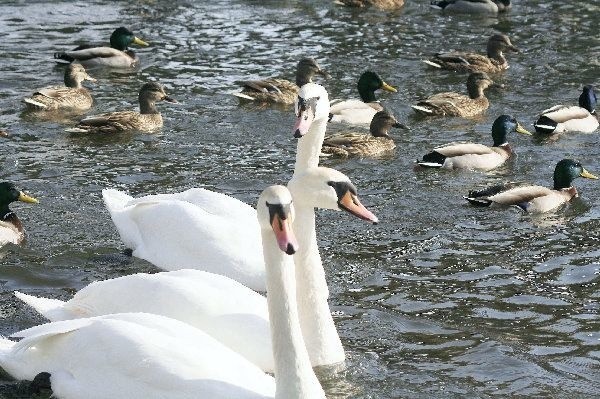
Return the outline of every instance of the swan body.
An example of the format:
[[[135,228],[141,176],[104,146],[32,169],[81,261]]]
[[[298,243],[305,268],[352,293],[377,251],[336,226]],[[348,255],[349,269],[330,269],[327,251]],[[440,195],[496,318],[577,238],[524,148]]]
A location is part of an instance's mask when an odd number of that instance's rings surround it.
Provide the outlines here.
[[[294,215],[290,192],[282,186],[271,186],[262,193],[257,206],[263,241],[264,260],[266,265],[269,295],[268,305],[275,359],[275,380],[246,360],[197,328],[167,317],[142,313],[126,313],[49,323],[12,335],[24,338],[18,343],[6,340],[0,340],[0,366],[15,378],[30,379],[42,372],[48,373],[54,396],[60,399],[101,398],[116,397],[193,399],[199,397],[224,398],[322,399],[326,397],[311,367],[304,345],[296,311],[293,262],[290,256],[298,248],[291,227]]]
[[[28,203],[38,203],[38,200],[15,188],[14,184],[7,182],[0,182],[0,247],[10,243],[18,245],[22,243],[25,238],[25,234],[23,225],[21,221],[13,211],[9,207],[10,204],[17,201]]]
[[[518,123],[514,117],[507,115],[502,115],[494,121],[492,128],[493,147],[474,143],[454,143],[435,148],[433,151],[425,155],[417,164],[423,167],[448,169],[453,170],[473,170],[488,171],[496,168],[502,165],[508,159],[512,156],[513,151],[507,141],[507,135],[513,131],[524,134],[531,134]]]
[[[40,110],[55,110],[59,109],[82,110],[87,110],[92,106],[93,100],[89,91],[80,84],[85,80],[96,82],[96,80],[88,75],[83,66],[78,64],[70,64],[65,71],[64,82],[65,86],[52,86],[43,88],[38,90],[30,97],[24,98],[24,102],[29,109]]]
[[[534,125],[537,132],[545,134],[551,134],[569,132],[577,132],[590,133],[595,131],[599,126],[598,119],[595,108],[597,104],[597,97],[592,85],[585,85],[583,91],[579,98],[579,106],[572,106],[558,105],[544,111],[540,115]]]
[[[578,193],[576,189],[572,184],[573,180],[578,177],[593,179],[599,178],[590,173],[582,167],[580,163],[569,159],[564,159],[557,163],[554,173],[554,187],[551,189],[546,187],[534,185],[519,186],[507,185],[492,186],[482,190],[472,191],[464,198],[473,205],[487,207],[494,204],[509,206],[515,206],[528,213],[543,213],[551,211],[570,201],[573,198],[577,197]]]
[[[443,1],[435,0],[431,2],[431,6],[434,8],[440,9],[446,12],[457,13],[480,14],[486,14],[495,15],[499,13],[506,12],[511,6],[511,0],[441,0]]]

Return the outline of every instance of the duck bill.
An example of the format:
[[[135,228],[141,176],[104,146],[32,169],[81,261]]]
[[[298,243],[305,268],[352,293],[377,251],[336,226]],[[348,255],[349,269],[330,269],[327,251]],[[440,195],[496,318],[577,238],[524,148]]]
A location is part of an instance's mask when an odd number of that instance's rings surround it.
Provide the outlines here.
[[[386,91],[391,92],[397,92],[397,89],[390,85],[384,82],[383,83],[381,88]]]
[[[289,255],[293,255],[298,249],[298,243],[292,229],[291,228],[289,219],[283,219],[278,215],[274,215],[272,223],[272,228],[275,234],[278,245],[280,249],[284,252]]]
[[[587,171],[588,170],[583,169],[583,170],[580,175],[582,177],[592,179],[599,179],[598,177],[594,175]]]
[[[92,77],[88,74],[86,72],[86,76],[85,74],[84,80],[90,81],[93,82],[97,82],[97,79],[96,79]]]
[[[131,43],[133,43],[140,46],[148,46],[150,45],[146,42],[137,37],[134,37],[133,42]]]
[[[399,122],[397,122],[391,127],[404,129],[406,130],[410,130],[410,128],[406,125],[403,124]]]
[[[361,219],[367,221],[377,224],[379,219],[370,211],[362,205],[357,196],[348,191],[341,199],[338,203],[340,208]]]
[[[532,135],[532,133],[527,130],[521,125],[517,123],[516,132],[527,135]]]
[[[510,45],[506,48],[511,51],[516,53],[520,53],[520,50],[516,47],[511,44],[512,45]]]
[[[39,201],[33,197],[30,196],[22,192],[20,192],[18,199],[18,201],[29,203],[37,204]]]
[[[179,102],[171,97],[167,96],[165,96],[164,98],[163,96],[163,101],[164,101],[175,104],[179,104]]]
[[[293,133],[295,138],[300,138],[304,136],[309,130],[314,120],[314,113],[311,107],[308,107],[300,109],[299,114],[293,128]]]
[[[321,70],[317,71],[317,74],[321,75],[324,79],[330,79],[331,77],[331,75],[325,71],[324,70]]]

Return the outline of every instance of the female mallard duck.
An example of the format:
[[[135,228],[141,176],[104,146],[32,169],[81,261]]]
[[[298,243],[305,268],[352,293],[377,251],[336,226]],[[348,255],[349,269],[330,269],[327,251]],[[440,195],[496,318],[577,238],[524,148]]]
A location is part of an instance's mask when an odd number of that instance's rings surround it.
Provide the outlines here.
[[[435,0],[431,2],[432,7],[448,12],[466,13],[475,14],[491,14],[495,15],[499,13],[506,12],[511,6],[511,0],[442,0],[444,1]]]
[[[491,204],[510,205],[516,206],[529,213],[541,213],[550,211],[566,203],[579,195],[572,183],[575,178],[582,177],[592,179],[597,179],[599,178],[585,170],[579,162],[569,159],[564,159],[557,163],[554,173],[554,188],[550,189],[542,186],[526,186],[516,187],[509,185],[502,185],[490,187],[486,189],[478,191],[472,191],[464,198],[472,204],[478,206],[490,206]]]
[[[52,86],[41,89],[37,91],[30,97],[23,99],[29,109],[40,110],[55,110],[59,109],[86,110],[90,108],[93,102],[90,92],[80,84],[85,80],[95,82],[96,80],[87,74],[83,66],[79,64],[70,64],[65,71],[64,80],[66,86]]]
[[[335,0],[338,4],[347,6],[349,7],[362,8],[370,6],[385,10],[391,10],[399,8],[404,5],[404,0]]]
[[[549,134],[567,132],[579,132],[590,133],[594,131],[598,128],[599,124],[595,109],[597,102],[597,97],[592,85],[585,85],[583,91],[579,98],[579,106],[572,106],[558,105],[543,111],[534,125],[535,128],[538,133]]]
[[[429,60],[423,61],[427,64],[438,68],[462,72],[475,72],[498,73],[510,68],[502,52],[507,50],[515,52],[520,52],[517,48],[513,46],[508,36],[498,33],[493,35],[488,39],[487,50],[487,56],[475,53],[459,52],[455,52],[439,53]]]
[[[72,51],[58,52],[54,54],[54,58],[64,60],[70,62],[77,61],[86,67],[105,66],[119,68],[131,68],[139,66],[139,57],[132,51],[127,49],[130,44],[136,44],[142,46],[148,46],[148,44],[134,35],[131,31],[123,27],[119,27],[110,35],[110,47],[103,46],[83,45],[79,46]]]
[[[155,103],[161,101],[166,101],[172,103],[178,102],[165,94],[163,86],[155,82],[151,82],[143,85],[139,93],[140,112],[130,111],[111,112],[107,113],[89,116],[81,120],[77,126],[66,130],[67,132],[78,133],[112,133],[124,131],[133,131],[150,132],[161,128],[163,124],[162,116],[156,107]]]
[[[454,92],[445,92],[436,94],[418,102],[416,105],[411,106],[417,113],[427,116],[448,116],[471,117],[483,113],[489,106],[489,102],[484,94],[484,90],[493,85],[497,86],[486,73],[480,72],[470,73],[467,82],[467,86],[468,96],[466,95]]]
[[[431,168],[441,168],[455,170],[473,170],[488,171],[496,168],[502,165],[513,153],[511,148],[507,141],[508,134],[514,131],[520,133],[529,135],[532,134],[522,127],[513,116],[505,115],[501,115],[493,123],[492,130],[493,146],[489,147],[481,144],[469,143],[455,143],[436,148],[431,152],[425,155],[421,161],[417,161],[418,165]]]
[[[15,213],[9,209],[9,205],[13,202],[18,201],[29,203],[39,203],[36,199],[27,195],[21,191],[15,188],[13,184],[8,182],[0,182],[0,246],[1,246],[7,243],[20,244],[24,239],[24,229],[22,223]]]
[[[396,146],[393,140],[389,135],[389,131],[392,127],[403,128],[407,128],[403,124],[399,123],[393,115],[387,110],[383,110],[376,113],[371,122],[370,127],[370,135],[354,132],[337,134],[325,137],[321,153],[327,156],[343,157],[356,156],[377,156],[393,150]]]
[[[370,71],[366,71],[360,76],[357,86],[361,100],[345,100],[335,99],[331,101],[330,117],[329,122],[341,122],[351,124],[369,124],[376,113],[385,109],[375,97],[375,91],[381,89],[391,92],[398,92],[395,88],[385,83],[377,73]]]
[[[302,58],[297,65],[296,74],[296,84],[293,83],[288,80],[275,78],[259,80],[243,81],[235,82],[243,87],[242,91],[237,93],[232,93],[237,97],[254,101],[269,103],[294,104],[300,87],[307,83],[312,82],[313,75],[318,74],[328,78],[328,73],[321,69],[316,60],[309,58]]]

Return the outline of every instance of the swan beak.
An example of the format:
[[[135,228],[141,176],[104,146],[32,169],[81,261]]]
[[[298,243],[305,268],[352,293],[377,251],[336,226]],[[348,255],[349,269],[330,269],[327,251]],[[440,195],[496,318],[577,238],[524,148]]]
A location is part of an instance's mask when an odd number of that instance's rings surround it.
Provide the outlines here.
[[[137,37],[134,37],[134,39],[132,43],[136,44],[140,46],[148,46],[150,45],[146,42]]]
[[[599,179],[598,177],[594,175],[587,171],[588,170],[583,169],[583,170],[580,175],[582,177],[592,179]]]
[[[304,136],[308,131],[314,119],[314,112],[311,107],[301,107],[299,111],[298,116],[293,128],[293,133],[295,138],[300,138]]]
[[[384,82],[382,82],[382,86],[381,88],[386,91],[391,92],[397,92],[397,89],[390,85]]]
[[[518,123],[517,122],[516,132],[527,135],[532,135],[532,133],[526,130],[523,126]]]
[[[298,243],[292,229],[290,225],[290,219],[288,218],[283,219],[277,212],[273,217],[272,222],[272,228],[275,234],[278,244],[279,248],[284,252],[289,255],[293,255],[297,251],[298,247]]]
[[[37,204],[39,201],[36,199],[22,192],[20,192],[19,195],[18,200],[24,202],[28,203],[32,203]]]
[[[349,191],[347,191],[338,202],[340,208],[361,219],[367,221],[377,224],[379,219],[361,203],[356,195],[353,194]]]
[[[167,102],[175,104],[179,104],[179,102],[171,97],[167,96],[164,96],[162,100]]]

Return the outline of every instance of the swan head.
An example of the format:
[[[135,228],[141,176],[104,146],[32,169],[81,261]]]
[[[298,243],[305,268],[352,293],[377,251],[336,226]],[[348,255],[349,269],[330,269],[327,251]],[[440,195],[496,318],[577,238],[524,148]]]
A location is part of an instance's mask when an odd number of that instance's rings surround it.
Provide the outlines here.
[[[257,217],[262,230],[268,231],[272,229],[278,244],[279,248],[288,255],[292,255],[298,250],[298,244],[291,226],[294,219],[294,211],[291,194],[285,186],[278,185],[274,185],[265,189],[260,195],[257,206]]]
[[[295,114],[297,119],[293,129],[294,137],[299,138],[305,135],[309,130],[314,121],[323,119],[328,120],[330,108],[328,94],[324,87],[314,83],[307,83],[300,88],[295,105]]]
[[[299,174],[295,174],[289,182],[288,187],[294,198],[297,204],[302,204],[310,207],[337,210],[343,210],[363,220],[378,224],[378,218],[361,203],[358,197],[357,189],[346,175],[333,169],[322,167],[318,167],[309,169]]]

